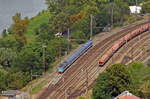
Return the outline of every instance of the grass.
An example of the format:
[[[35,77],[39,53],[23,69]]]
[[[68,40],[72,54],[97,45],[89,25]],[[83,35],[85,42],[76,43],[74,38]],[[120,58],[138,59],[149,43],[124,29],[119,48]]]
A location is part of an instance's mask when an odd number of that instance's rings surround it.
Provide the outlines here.
[[[127,68],[129,71],[130,72],[133,83],[133,85],[134,83],[136,87],[139,88],[141,84],[145,81],[144,79],[148,76],[150,76],[150,67],[144,66],[142,63],[136,62],[134,63],[133,63],[128,67]]]
[[[41,82],[33,88],[31,89],[30,93],[33,94],[37,93],[39,90],[40,89],[45,85],[45,81],[43,81]]]

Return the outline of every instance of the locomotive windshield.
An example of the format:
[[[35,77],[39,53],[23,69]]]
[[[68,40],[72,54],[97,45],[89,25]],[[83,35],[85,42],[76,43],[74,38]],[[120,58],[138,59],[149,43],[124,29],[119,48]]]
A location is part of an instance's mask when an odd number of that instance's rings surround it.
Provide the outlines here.
[[[65,67],[67,64],[66,60],[65,62],[61,63],[60,66],[61,67]]]

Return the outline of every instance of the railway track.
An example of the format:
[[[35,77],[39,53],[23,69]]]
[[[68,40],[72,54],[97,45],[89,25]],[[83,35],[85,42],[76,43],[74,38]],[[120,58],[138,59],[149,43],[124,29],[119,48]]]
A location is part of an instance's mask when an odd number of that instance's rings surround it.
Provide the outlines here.
[[[145,33],[141,35],[141,39],[139,43],[134,43],[138,41],[138,38],[136,38],[129,42],[128,47],[127,47],[129,50],[122,48],[118,51],[124,51],[126,54],[128,52],[130,55],[130,50],[135,50],[134,56],[135,58],[137,54],[138,55],[136,50],[135,49],[138,48],[140,42],[141,45],[140,46],[144,45],[147,41],[149,37],[147,36],[148,34],[149,36],[150,32],[146,32],[148,33]],[[85,87],[86,81],[82,81],[84,82],[80,85],[76,87],[76,91],[73,92],[75,93],[72,93],[68,99],[69,99],[72,98],[70,99],[77,97],[79,95],[80,95],[86,91]],[[93,82],[97,77],[98,75],[95,74],[100,74],[98,73],[103,71],[99,71],[102,69],[95,69],[89,73],[92,73],[88,75],[91,75],[88,77],[89,81],[89,87],[90,85],[89,90],[93,84]],[[81,94],[76,95],[74,94],[79,93]],[[108,67],[110,64],[107,64]],[[109,60],[110,62],[111,64],[111,60]],[[93,65],[97,65],[99,64],[95,64]],[[65,95],[61,96],[61,97],[65,97],[63,96]],[[116,57],[115,60],[117,60]],[[134,49],[131,48],[133,47]]]
[[[150,32],[147,33],[146,34],[143,34],[143,36],[141,36],[140,44],[144,45],[144,43],[146,42],[149,37],[147,37],[148,34],[150,34]],[[137,48],[138,45],[139,45],[139,43],[134,43],[138,41],[138,38],[136,38],[135,40],[133,40],[129,43],[130,44],[130,46],[128,46],[129,49],[130,47]],[[80,92],[75,92],[75,93],[80,93],[80,96],[82,92],[85,92],[85,88],[83,88],[84,85],[85,83],[84,83],[75,89],[79,89],[77,91],[82,90]],[[95,76],[99,70],[98,69],[93,71],[93,74],[91,75],[91,77],[89,77],[89,81],[93,81],[93,79],[92,78],[94,78],[97,79],[95,78],[96,76]],[[74,97],[78,97],[76,95],[71,95],[71,99]],[[92,82],[89,82],[90,83],[90,86],[94,84]],[[138,55],[137,52],[134,54],[134,56]],[[130,50],[127,50],[128,53]],[[121,49],[120,50],[122,51]],[[115,58],[116,61],[116,58]],[[112,61],[110,60],[110,61]],[[98,76],[98,75],[97,75]],[[90,88],[91,88],[91,87]],[[62,97],[62,96],[61,96]],[[70,98],[69,99],[70,99]]]
[[[45,93],[40,96],[39,99],[44,99],[49,96],[50,98],[51,99],[60,99],[59,96],[62,99],[64,98],[64,94],[65,90],[68,90],[68,88],[72,88],[73,90],[76,86],[80,86],[80,84],[78,83],[81,78],[78,78],[80,74],[80,77],[85,77],[85,75],[82,75],[83,71],[81,70],[87,70],[89,72],[89,76],[91,75],[95,75],[96,73],[90,74],[92,73],[91,71],[105,70],[106,66],[102,67],[103,68],[98,67],[97,62],[98,64],[97,59],[103,55],[107,49],[111,48],[110,47],[113,43],[114,42],[121,37],[127,34],[127,32],[131,31],[138,27],[140,25],[138,25],[134,27],[130,27],[130,29],[122,31],[119,33],[115,34],[99,43],[91,49],[78,60],[81,60],[74,63],[76,64],[74,64],[62,75],[64,80],[60,80],[54,85],[50,85],[48,89],[45,92]],[[94,77],[90,77],[93,78],[94,80]],[[93,64],[95,65],[90,65]],[[81,81],[84,82],[86,81]]]

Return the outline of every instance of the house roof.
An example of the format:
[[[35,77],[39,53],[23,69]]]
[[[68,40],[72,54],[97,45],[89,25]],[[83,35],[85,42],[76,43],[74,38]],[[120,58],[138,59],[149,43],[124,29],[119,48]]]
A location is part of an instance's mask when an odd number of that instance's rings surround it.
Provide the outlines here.
[[[141,99],[135,96],[128,96],[127,95],[119,97],[119,99]]]
[[[2,95],[1,93],[0,96],[14,96],[20,94],[21,94],[21,92],[17,90],[11,90],[7,91],[2,91]]]

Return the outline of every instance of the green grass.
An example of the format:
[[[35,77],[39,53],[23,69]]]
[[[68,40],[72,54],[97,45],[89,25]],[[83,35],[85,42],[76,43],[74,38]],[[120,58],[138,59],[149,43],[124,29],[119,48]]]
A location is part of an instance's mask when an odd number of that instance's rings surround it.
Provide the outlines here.
[[[37,93],[45,84],[45,81],[43,81],[41,82],[33,88],[31,89],[30,93],[33,94]]]
[[[48,23],[50,14],[49,11],[45,11],[40,14],[31,19],[31,20],[27,28],[27,34],[34,34],[34,30],[39,28],[41,24],[43,24]]]
[[[133,63],[128,67],[127,68],[129,71],[130,72],[133,83],[133,85],[134,83],[136,87],[139,88],[141,84],[145,81],[144,79],[148,76],[150,76],[150,67],[145,66],[141,63],[136,62],[134,63]]]

